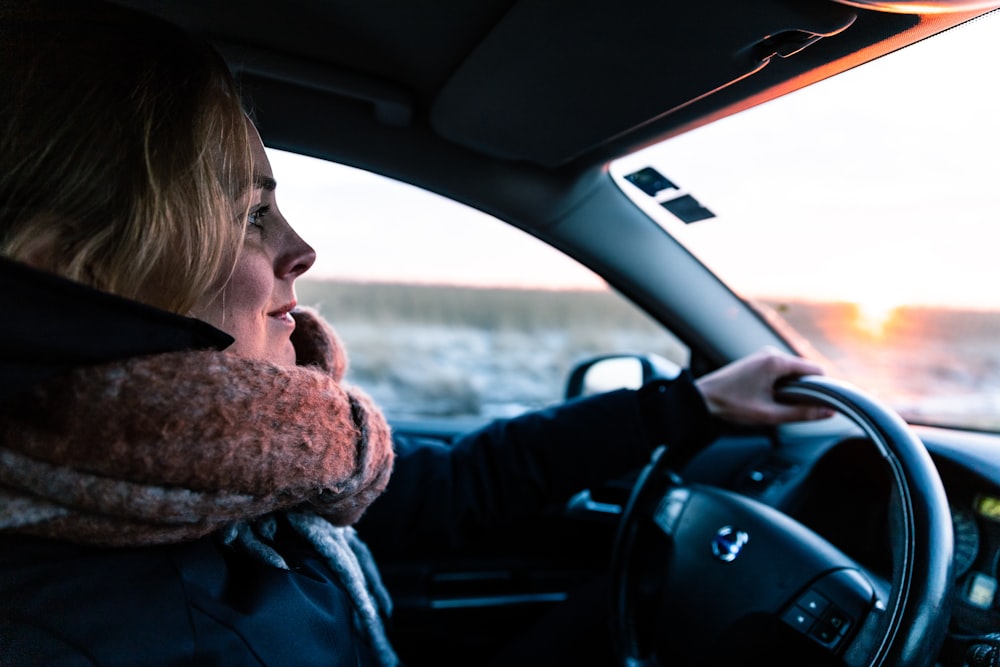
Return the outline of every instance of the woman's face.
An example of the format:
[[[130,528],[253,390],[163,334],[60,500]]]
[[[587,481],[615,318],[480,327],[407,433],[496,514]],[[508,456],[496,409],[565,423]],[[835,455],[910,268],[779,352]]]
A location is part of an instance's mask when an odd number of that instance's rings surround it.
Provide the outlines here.
[[[191,313],[236,338],[229,351],[243,356],[271,361],[280,364],[295,365],[295,351],[289,338],[296,324],[289,313],[296,305],[294,282],[315,262],[315,251],[296,234],[278,210],[275,199],[275,181],[262,143],[255,129],[251,126],[251,137],[255,168],[254,181],[246,240],[231,277],[221,293],[196,305]]]

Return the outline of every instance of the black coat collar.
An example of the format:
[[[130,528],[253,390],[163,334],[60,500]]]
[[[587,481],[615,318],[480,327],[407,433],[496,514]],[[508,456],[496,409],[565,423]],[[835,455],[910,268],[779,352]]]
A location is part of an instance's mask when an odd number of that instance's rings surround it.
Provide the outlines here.
[[[0,399],[13,395],[34,383],[81,365],[101,363],[129,357],[190,349],[222,349],[234,342],[232,337],[200,320],[177,315],[91,288],[86,286],[5,258],[0,258],[0,310],[3,314],[0,330]]]

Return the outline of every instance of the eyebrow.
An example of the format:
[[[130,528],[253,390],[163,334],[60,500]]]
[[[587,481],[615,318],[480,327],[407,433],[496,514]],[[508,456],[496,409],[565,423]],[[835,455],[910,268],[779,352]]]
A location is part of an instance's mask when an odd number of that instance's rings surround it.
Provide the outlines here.
[[[277,184],[275,179],[271,177],[260,175],[254,175],[253,182],[255,188],[260,188],[269,191],[275,191]]]

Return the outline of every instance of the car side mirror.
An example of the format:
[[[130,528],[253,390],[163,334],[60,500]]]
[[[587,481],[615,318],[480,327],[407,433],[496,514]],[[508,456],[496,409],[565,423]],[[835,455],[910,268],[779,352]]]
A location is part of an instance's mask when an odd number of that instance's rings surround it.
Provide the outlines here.
[[[572,371],[568,381],[565,395],[567,399],[591,395],[622,388],[636,389],[654,379],[675,379],[681,372],[683,368],[674,362],[655,354],[612,354],[589,359],[577,365]]]

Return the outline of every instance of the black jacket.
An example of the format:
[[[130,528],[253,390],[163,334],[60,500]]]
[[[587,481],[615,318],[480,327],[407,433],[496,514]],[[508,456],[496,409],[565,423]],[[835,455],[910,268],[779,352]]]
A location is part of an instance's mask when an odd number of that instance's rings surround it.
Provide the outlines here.
[[[276,570],[209,537],[178,545],[120,549],[97,548],[0,533],[0,665],[234,664],[245,665],[368,664],[370,655],[352,629],[350,600],[326,565],[291,530],[278,531],[279,550],[293,569]],[[497,421],[452,443],[398,438],[396,468],[386,493],[370,507],[357,529],[376,554],[451,549],[491,528],[511,524],[588,485],[641,466],[658,442],[706,442],[712,429],[703,404],[687,375],[675,381],[583,399],[512,419]],[[74,366],[141,354],[228,345],[229,337],[196,321],[170,315],[0,260],[0,304],[19,315],[16,326],[5,326],[0,339],[0,383],[5,395]]]

